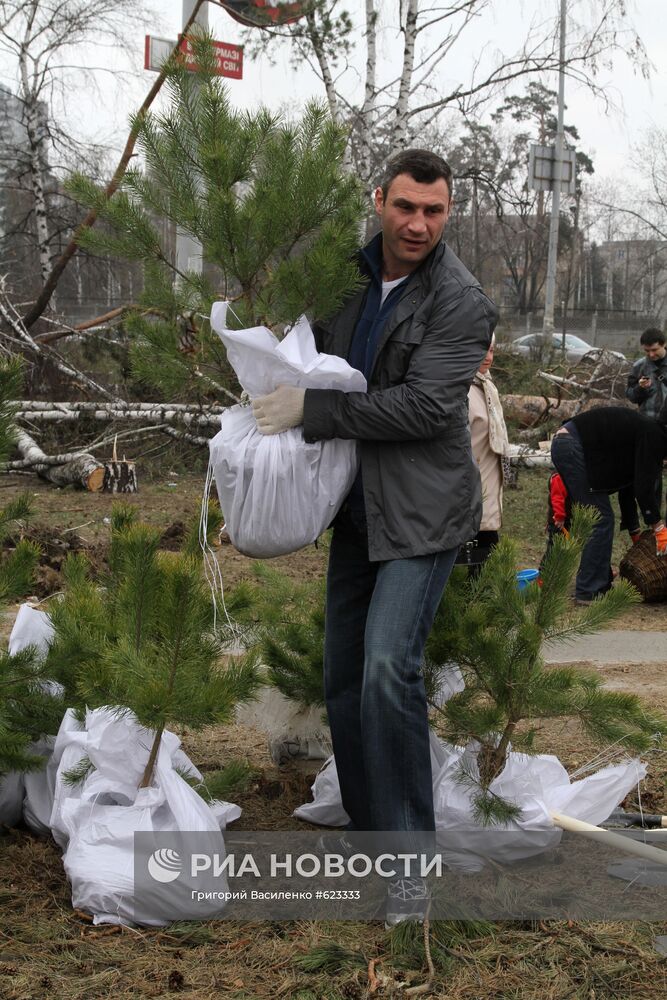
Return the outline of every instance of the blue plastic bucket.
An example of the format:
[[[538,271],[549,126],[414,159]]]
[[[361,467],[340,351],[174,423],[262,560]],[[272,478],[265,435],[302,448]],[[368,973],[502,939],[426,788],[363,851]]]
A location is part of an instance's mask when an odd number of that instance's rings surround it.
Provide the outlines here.
[[[521,590],[525,588],[528,584],[537,582],[539,578],[539,570],[531,568],[529,569],[525,569],[517,572],[516,576],[517,582],[517,587]]]

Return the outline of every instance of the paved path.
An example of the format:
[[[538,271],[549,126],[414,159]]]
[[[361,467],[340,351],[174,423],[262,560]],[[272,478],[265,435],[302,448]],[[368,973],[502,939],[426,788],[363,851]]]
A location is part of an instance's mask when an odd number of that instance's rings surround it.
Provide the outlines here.
[[[547,663],[557,663],[561,664],[588,661],[607,664],[630,663],[644,664],[649,663],[667,665],[667,632],[619,630],[606,630],[595,635],[578,638],[570,642],[552,641],[545,645],[545,658]]]

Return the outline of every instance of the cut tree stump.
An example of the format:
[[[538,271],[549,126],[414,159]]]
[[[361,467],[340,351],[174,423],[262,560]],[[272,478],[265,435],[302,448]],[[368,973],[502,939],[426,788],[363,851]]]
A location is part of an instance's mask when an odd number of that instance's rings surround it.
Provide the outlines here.
[[[113,461],[105,462],[103,476],[103,492],[116,493],[136,493],[138,488],[135,463],[126,460],[120,461]]]

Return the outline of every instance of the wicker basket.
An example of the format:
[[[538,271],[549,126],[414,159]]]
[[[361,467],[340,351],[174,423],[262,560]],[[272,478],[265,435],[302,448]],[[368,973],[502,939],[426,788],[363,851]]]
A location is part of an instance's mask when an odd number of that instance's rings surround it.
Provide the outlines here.
[[[632,583],[642,596],[645,602],[660,602],[667,601],[667,557],[660,557],[656,555],[654,534],[652,530],[643,532],[638,542],[630,548],[621,561],[619,569],[620,576]]]

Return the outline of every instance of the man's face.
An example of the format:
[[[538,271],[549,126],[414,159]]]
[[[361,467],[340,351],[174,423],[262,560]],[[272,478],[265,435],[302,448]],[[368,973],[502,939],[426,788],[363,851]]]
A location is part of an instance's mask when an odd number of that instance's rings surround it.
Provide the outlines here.
[[[408,174],[399,174],[390,184],[385,199],[381,187],[375,190],[375,208],[382,222],[383,244],[383,268],[385,280],[391,280],[408,275],[418,267],[440,240],[451,209],[451,202],[446,181],[442,177],[432,183],[419,183]]]
[[[645,355],[651,360],[660,360],[665,357],[667,350],[666,346],[657,342],[654,343],[642,345]]]

